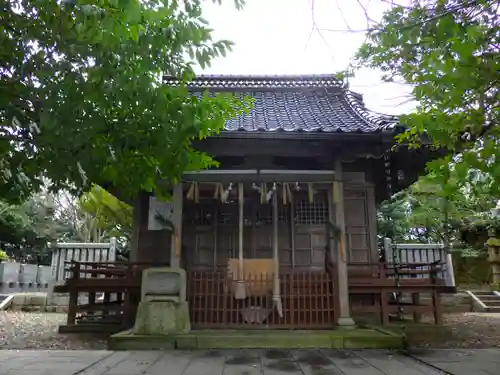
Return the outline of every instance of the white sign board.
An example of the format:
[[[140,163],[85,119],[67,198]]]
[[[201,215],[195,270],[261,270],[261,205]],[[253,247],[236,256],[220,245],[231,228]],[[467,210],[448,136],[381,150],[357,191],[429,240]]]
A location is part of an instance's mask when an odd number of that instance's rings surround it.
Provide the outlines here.
[[[165,229],[165,227],[160,218],[158,221],[158,217],[170,220],[173,212],[173,208],[171,202],[163,202],[156,199],[155,197],[151,196],[149,199],[148,227],[148,230],[160,230]]]

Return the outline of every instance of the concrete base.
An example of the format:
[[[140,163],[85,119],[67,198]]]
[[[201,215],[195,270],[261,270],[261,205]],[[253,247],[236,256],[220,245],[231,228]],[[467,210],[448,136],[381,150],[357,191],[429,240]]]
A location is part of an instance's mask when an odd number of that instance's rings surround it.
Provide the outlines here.
[[[452,329],[447,326],[442,326],[433,324],[419,323],[408,323],[405,327],[404,332],[406,335],[407,344],[411,347],[417,347],[423,344],[427,345],[431,342],[437,345],[442,342],[452,339]],[[390,331],[396,334],[404,334],[400,324],[392,324],[384,328],[388,331]]]
[[[12,300],[7,309],[14,310],[34,311],[49,312],[55,312],[62,313],[67,312],[69,303],[69,295],[65,294],[41,292],[32,292],[28,293],[13,293],[9,295],[12,296]],[[79,296],[79,303],[82,304],[88,303],[88,297],[84,296]]]
[[[337,324],[339,327],[348,329],[349,328],[356,328],[356,324],[354,320],[350,317],[340,317],[337,322]]]
[[[135,325],[132,332],[137,335],[167,335],[188,333],[191,329],[188,304],[187,302],[155,301],[141,301],[138,307]]]
[[[58,328],[58,333],[63,334],[77,334],[108,335],[115,334],[122,331],[128,327],[118,324],[90,324],[88,323],[86,324],[60,325]]]
[[[376,328],[368,328],[364,329],[356,328],[354,329],[338,329],[330,331],[298,331],[258,330],[205,330],[193,331],[187,334],[155,335],[135,335],[132,330],[124,331],[111,336],[108,340],[108,349],[113,350],[133,350],[170,349],[202,349],[277,348],[281,349],[344,348],[369,349],[377,348],[396,349],[403,347],[402,335],[392,332]]]

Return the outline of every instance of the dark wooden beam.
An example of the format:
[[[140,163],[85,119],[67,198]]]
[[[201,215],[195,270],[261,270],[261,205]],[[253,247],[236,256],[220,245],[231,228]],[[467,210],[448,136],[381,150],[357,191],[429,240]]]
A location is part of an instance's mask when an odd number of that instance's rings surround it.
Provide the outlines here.
[[[194,142],[193,145],[197,150],[204,152],[216,158],[220,157],[239,156],[244,155],[248,157],[273,156],[276,157],[311,157],[320,158],[322,162],[330,162],[338,157],[344,160],[356,160],[360,158],[380,155],[386,150],[390,148],[392,144],[384,143],[379,140],[370,138],[369,140],[350,138],[339,140],[324,140],[292,139],[288,140],[266,139],[242,139],[213,138]]]
[[[310,156],[321,155],[329,152],[324,143],[317,141],[310,142],[302,140],[271,140],[241,139],[227,139],[221,138],[219,139],[209,139],[195,142],[194,147],[199,150],[213,156],[231,156],[235,155],[256,156],[268,155],[279,156]]]

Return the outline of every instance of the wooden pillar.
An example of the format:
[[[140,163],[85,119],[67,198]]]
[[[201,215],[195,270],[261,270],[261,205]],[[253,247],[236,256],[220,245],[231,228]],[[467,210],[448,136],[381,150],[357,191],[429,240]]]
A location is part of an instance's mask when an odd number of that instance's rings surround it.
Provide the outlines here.
[[[142,226],[143,209],[142,205],[144,192],[139,192],[134,200],[133,205],[133,218],[132,227],[131,244],[129,256],[129,262],[138,262],[140,258],[139,249],[140,251],[140,234]]]
[[[182,227],[183,196],[183,190],[182,183],[179,183],[174,186],[173,192],[172,207],[172,218],[173,230],[171,238],[170,257],[170,266],[174,268],[180,268],[181,249]]]
[[[244,200],[244,183],[238,183],[238,208],[239,212],[238,219],[239,226],[238,235],[238,261],[237,282],[234,287],[234,298],[237,300],[243,300],[247,297],[247,293],[246,280],[244,272],[244,207],[245,209]],[[233,281],[235,275],[233,273]]]
[[[275,190],[272,197],[272,222],[273,228],[272,239],[273,257],[275,264],[275,268],[274,270],[276,276],[279,269],[279,238],[278,240],[279,233],[278,222],[279,218],[278,203],[277,191]]]
[[[239,278],[243,279],[244,277],[243,263],[244,257],[244,184],[239,182],[238,187],[238,196],[239,218],[238,222],[239,226],[238,237],[238,249],[239,269],[238,267]]]
[[[420,306],[420,294],[418,293],[412,293],[412,305],[415,306]],[[415,323],[419,323],[421,322],[422,314],[418,312],[414,312],[413,315],[413,320]]]
[[[347,265],[345,219],[344,206],[344,200],[342,168],[342,164],[340,160],[335,161],[335,179],[332,193],[335,212],[335,223],[339,231],[336,255],[335,258],[337,269],[337,285],[338,289],[337,293],[339,300],[338,304],[339,308],[337,325],[345,327],[351,327],[355,326],[355,323],[351,317],[350,312]]]
[[[296,268],[295,267],[296,260],[295,262],[296,254],[296,238],[295,215],[295,200],[293,192],[290,196],[290,218],[289,216],[290,222],[290,226],[289,230],[290,236],[290,240],[291,258],[292,268]]]
[[[218,204],[215,208],[213,220],[214,220],[213,225],[213,251],[214,249],[213,258],[213,271],[215,272],[217,268],[217,263],[218,257],[217,253],[218,249],[218,228],[219,213],[219,208]]]
[[[283,309],[282,304],[280,287],[279,268],[279,227],[279,214],[277,189],[272,188],[274,189],[272,200],[272,211],[273,233],[273,237],[272,241],[273,247],[274,272],[273,283],[273,305],[276,309],[281,319],[283,316]]]
[[[379,258],[377,238],[377,213],[375,199],[375,190],[374,186],[367,187],[368,222],[369,236],[370,253],[368,258],[370,263],[376,264],[379,262]]]
[[[78,306],[78,300],[79,294],[78,289],[70,284],[69,293],[69,302],[67,316],[67,325],[72,325],[76,324],[76,317]],[[72,272],[71,279],[76,283],[80,277],[80,263],[76,262],[72,264]]]

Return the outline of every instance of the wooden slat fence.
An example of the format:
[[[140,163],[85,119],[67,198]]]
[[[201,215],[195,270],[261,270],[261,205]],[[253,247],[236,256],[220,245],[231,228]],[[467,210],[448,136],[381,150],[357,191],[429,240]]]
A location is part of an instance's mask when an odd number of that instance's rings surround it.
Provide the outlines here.
[[[412,314],[413,320],[418,322],[423,314],[432,315],[436,324],[442,324],[442,312],[440,300],[440,293],[446,289],[445,280],[439,277],[442,273],[442,266],[438,264],[417,263],[407,264],[398,264],[397,268],[382,263],[378,264],[356,264],[348,264],[349,291],[351,302],[351,310],[356,313],[369,313],[378,315],[380,322],[384,325],[388,325],[398,312],[398,307],[393,298],[398,291],[402,293],[401,305],[405,314]],[[429,303],[421,304],[422,296],[428,296]],[[395,276],[397,270],[400,279],[398,288]]]
[[[338,305],[336,264],[328,263],[325,271],[302,271],[286,270],[280,271],[280,293],[282,308],[281,317],[273,302],[273,276],[268,274],[253,276],[246,280],[248,295],[243,301],[234,298],[233,289],[236,285],[226,270],[209,271],[187,270],[187,291],[192,327],[198,329],[332,329],[337,321]],[[87,325],[90,331],[100,331],[106,327],[114,326],[116,330],[129,328],[133,325],[140,294],[142,270],[146,268],[166,266],[162,264],[140,263],[90,263],[70,262],[67,269],[72,275],[61,288],[70,293],[70,303],[67,326]],[[397,311],[397,307],[390,298],[398,290],[394,276],[394,268],[383,263],[373,264],[348,264],[349,291],[352,311],[371,314],[379,317],[382,324],[388,324]],[[445,286],[445,281],[438,276],[442,270],[440,265],[415,263],[397,267],[400,276],[426,275],[423,277],[402,277],[400,289],[404,296],[405,314],[412,314],[417,321],[422,314],[431,314],[437,324],[441,323],[441,311],[439,295]],[[79,303],[78,298],[82,294],[88,295],[88,303]],[[430,303],[419,303],[422,295],[428,295]],[[408,303],[408,294],[411,298]]]
[[[225,270],[219,271],[188,271],[188,286],[187,291],[190,309],[190,317],[193,328],[251,329],[264,329],[268,328],[283,329],[331,329],[335,324],[335,300],[334,285],[331,275],[327,272],[280,272],[280,298],[282,305],[282,317],[273,303],[273,287],[274,279],[272,274],[253,275],[244,281],[247,292],[247,298],[240,300],[234,298],[233,290],[236,286]]]

